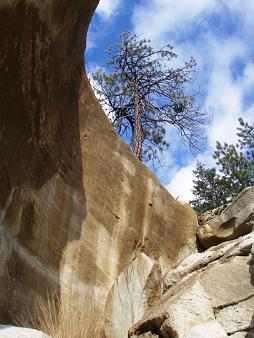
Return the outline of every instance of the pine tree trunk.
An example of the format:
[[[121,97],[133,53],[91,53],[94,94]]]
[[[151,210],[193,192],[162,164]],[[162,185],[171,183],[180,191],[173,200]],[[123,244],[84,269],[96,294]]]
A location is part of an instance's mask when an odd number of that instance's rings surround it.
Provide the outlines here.
[[[138,157],[139,160],[142,160],[142,135],[141,112],[142,114],[140,103],[138,97],[136,97],[135,100],[135,121],[134,126],[133,145],[133,150],[134,154]]]

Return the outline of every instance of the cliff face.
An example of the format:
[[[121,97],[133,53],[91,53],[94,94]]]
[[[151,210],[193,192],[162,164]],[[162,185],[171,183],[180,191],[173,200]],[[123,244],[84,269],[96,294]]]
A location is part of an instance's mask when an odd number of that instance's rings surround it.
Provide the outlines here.
[[[13,312],[19,315],[37,293],[44,293],[53,288],[59,293],[61,262],[68,242],[80,238],[81,226],[86,214],[86,205],[83,178],[82,156],[80,140],[79,113],[79,95],[82,78],[83,58],[83,50],[85,42],[85,32],[98,1],[0,1],[0,37],[1,41],[0,56],[0,97],[1,101],[0,112],[0,201],[1,260],[0,275],[1,321],[13,320]]]
[[[45,295],[53,290],[60,298],[62,303],[71,299],[74,303],[82,295],[88,304],[95,303],[99,311],[103,311],[107,296],[118,276],[141,252],[154,262],[160,261],[160,269],[173,267],[197,248],[195,236],[197,224],[196,215],[189,206],[181,205],[163,188],[154,176],[131,152],[115,133],[91,90],[83,70],[83,54],[87,28],[98,0],[5,0],[0,2],[0,97],[1,101],[0,110],[0,322],[12,322],[15,317],[25,313],[25,308],[32,310],[35,295]]]

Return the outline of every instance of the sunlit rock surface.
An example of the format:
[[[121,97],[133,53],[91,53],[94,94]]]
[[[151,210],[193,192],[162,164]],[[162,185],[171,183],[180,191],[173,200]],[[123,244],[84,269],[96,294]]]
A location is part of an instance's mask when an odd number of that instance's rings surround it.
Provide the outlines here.
[[[127,336],[128,329],[134,325],[137,321],[141,319],[145,311],[146,305],[146,300],[144,290],[148,279],[156,263],[143,253],[141,253],[130,263],[127,266],[121,274],[118,277],[113,286],[107,298],[105,309],[105,332],[107,337],[114,337],[123,338]]]
[[[198,229],[197,235],[200,242],[205,248],[208,248],[219,243],[230,240],[234,239],[242,235],[249,233],[253,229],[254,225],[254,187],[250,187],[245,189],[229,204],[224,208],[218,208],[214,213],[209,211],[202,216],[202,225]]]
[[[36,330],[25,328],[11,326],[5,325],[0,325],[0,337],[3,338],[51,338],[46,334]]]
[[[159,298],[154,306],[146,311],[142,318],[130,331],[130,336],[137,337],[147,332],[152,332],[162,337],[197,338],[209,337],[214,338],[221,338],[229,336],[238,337],[252,337],[254,332],[254,313],[253,309],[254,301],[254,263],[251,251],[254,240],[254,232],[247,235],[211,248],[205,252],[192,255],[186,259],[177,267],[171,270],[163,278],[164,294]],[[244,331],[245,335],[241,336]]]

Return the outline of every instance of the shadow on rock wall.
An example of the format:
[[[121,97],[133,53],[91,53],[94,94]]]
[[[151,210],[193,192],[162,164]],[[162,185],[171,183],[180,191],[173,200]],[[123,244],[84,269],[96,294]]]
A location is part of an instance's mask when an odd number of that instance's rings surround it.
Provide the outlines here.
[[[79,95],[82,73],[85,32],[97,1],[30,1],[20,0],[0,3],[0,120],[0,323],[12,323],[18,317],[23,315],[28,307],[30,311],[35,295],[46,295],[49,290],[59,294],[59,270],[63,253],[68,242],[79,238],[82,224],[86,216],[86,204],[83,183],[82,160],[79,130]]]

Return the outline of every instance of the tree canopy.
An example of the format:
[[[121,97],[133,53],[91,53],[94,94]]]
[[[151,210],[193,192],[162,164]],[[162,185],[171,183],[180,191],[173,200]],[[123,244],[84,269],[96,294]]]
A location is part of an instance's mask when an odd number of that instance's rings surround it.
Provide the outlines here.
[[[202,162],[197,162],[196,168],[193,172],[195,177],[193,191],[195,198],[191,203],[198,211],[203,212],[217,207],[221,205],[226,204],[232,200],[241,190],[254,184],[254,122],[252,125],[240,118],[239,121],[240,125],[237,129],[239,139],[236,145],[217,142],[213,157],[216,161],[217,168],[207,168]]]
[[[182,66],[173,68],[172,64],[176,56],[171,45],[167,45],[157,50],[152,47],[149,40],[139,38],[134,34],[124,31],[120,37],[120,41],[108,49],[109,57],[105,69],[100,69],[93,74],[94,89],[101,103],[105,106],[114,127],[118,134],[123,137],[125,141],[131,145],[133,151],[140,160],[146,161],[158,159],[159,154],[164,150],[168,149],[169,145],[166,135],[166,124],[176,127],[184,144],[194,148],[198,146],[203,134],[206,121],[206,113],[201,111],[195,102],[195,97],[187,93],[186,86],[193,81],[193,75],[196,63],[192,58]]]

